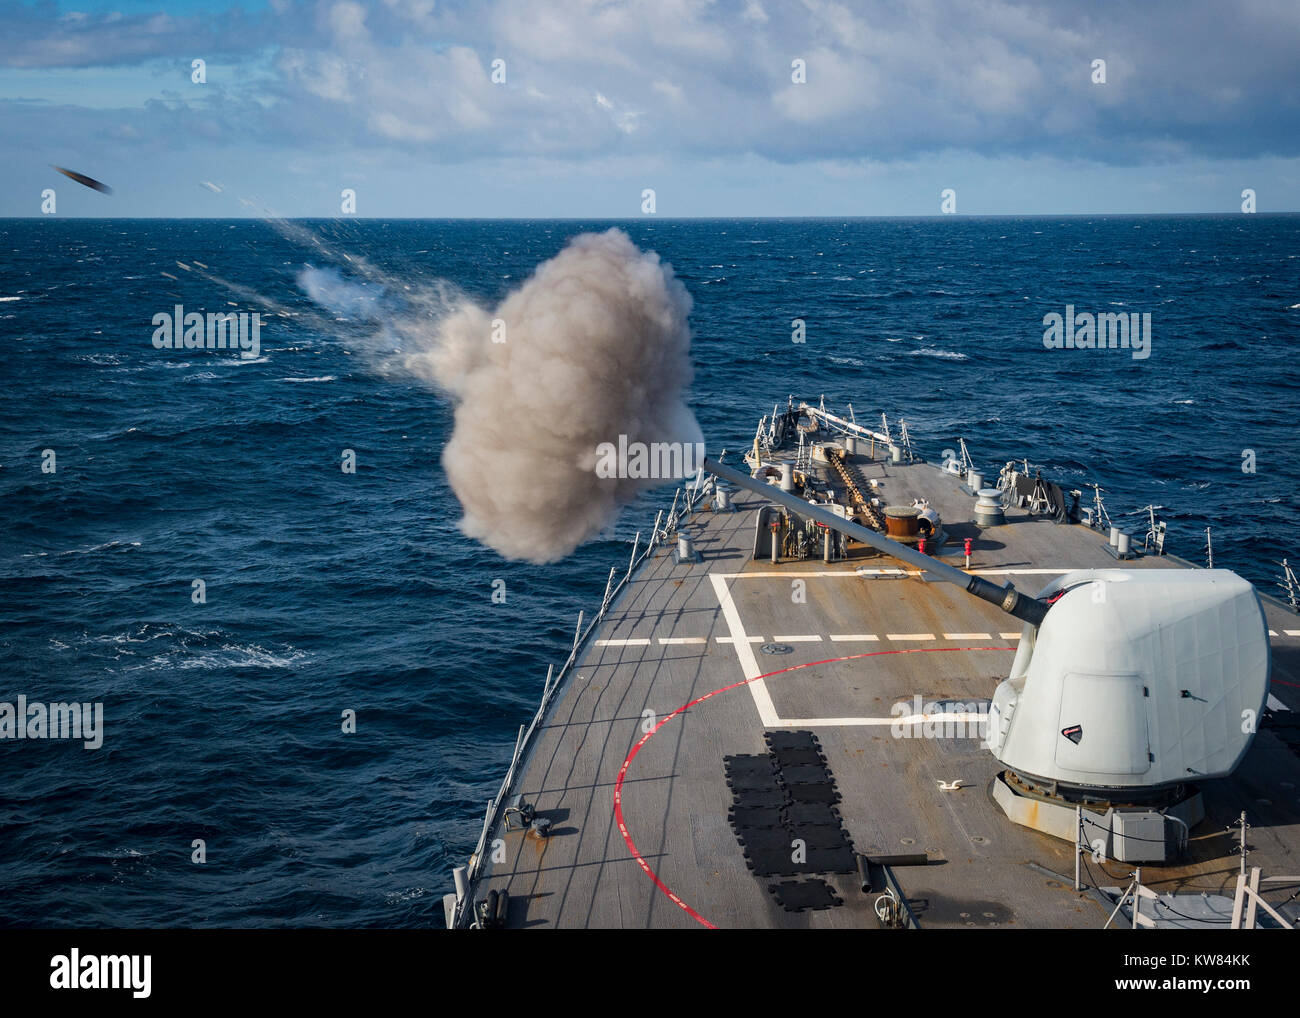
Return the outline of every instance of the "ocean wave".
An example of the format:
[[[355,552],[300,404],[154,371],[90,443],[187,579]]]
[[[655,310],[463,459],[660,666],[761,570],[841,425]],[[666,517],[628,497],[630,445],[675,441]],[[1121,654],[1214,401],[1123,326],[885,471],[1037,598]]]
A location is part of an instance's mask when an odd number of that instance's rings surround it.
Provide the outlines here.
[[[923,356],[943,359],[958,360],[969,360],[968,355],[963,353],[935,348],[928,347],[910,351],[910,356]]]
[[[242,646],[237,644],[226,644],[218,650],[195,657],[187,656],[178,661],[172,660],[173,655],[165,655],[169,660],[163,664],[167,667],[175,667],[182,670],[240,668],[283,669],[308,659],[305,652],[290,648],[288,653],[277,653],[255,645]]]
[[[97,552],[118,549],[127,549],[141,546],[141,542],[124,542],[114,540],[90,547],[79,549],[72,549],[53,553],[54,557],[61,557],[73,555],[93,554]],[[25,553],[22,557],[48,557],[52,553],[46,552]]]
[[[323,382],[328,382],[337,380],[337,376],[331,375],[308,377],[286,377],[279,380],[283,382],[300,383]]]

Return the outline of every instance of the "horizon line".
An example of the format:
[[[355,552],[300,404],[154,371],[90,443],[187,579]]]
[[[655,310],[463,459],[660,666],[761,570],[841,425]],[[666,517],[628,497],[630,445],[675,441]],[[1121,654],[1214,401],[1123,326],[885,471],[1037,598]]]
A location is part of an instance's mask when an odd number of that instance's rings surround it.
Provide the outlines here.
[[[804,221],[827,220],[942,220],[1100,218],[1153,218],[1291,216],[1300,215],[1300,209],[1247,212],[1225,210],[1180,212],[1104,212],[884,214],[741,215],[673,216],[650,214],[619,216],[363,216],[357,215],[241,216],[135,216],[38,214],[0,217],[0,221],[55,220],[123,221],[127,220],[158,221],[326,221],[413,222],[432,221],[499,222],[590,222],[695,221]]]

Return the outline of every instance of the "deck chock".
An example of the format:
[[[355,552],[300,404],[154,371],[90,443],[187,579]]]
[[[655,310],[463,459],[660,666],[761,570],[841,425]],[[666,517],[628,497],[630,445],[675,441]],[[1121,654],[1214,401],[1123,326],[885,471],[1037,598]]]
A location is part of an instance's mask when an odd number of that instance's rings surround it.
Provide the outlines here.
[[[551,832],[552,822],[549,818],[541,817],[534,820],[531,825],[529,833],[533,836],[539,839],[544,839],[548,837]]]
[[[507,831],[522,829],[527,829],[534,823],[535,810],[532,805],[524,802],[521,794],[516,794],[510,798],[503,812],[504,828]]]
[[[509,895],[507,891],[490,890],[484,899],[476,904],[476,915],[479,927],[483,929],[499,929],[504,928],[509,904]]]

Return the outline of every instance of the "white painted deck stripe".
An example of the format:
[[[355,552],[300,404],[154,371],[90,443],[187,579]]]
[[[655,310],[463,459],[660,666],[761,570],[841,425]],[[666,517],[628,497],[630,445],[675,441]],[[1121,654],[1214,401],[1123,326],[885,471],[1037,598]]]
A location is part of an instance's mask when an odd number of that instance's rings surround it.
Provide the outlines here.
[[[916,633],[914,634],[886,634],[887,639],[893,641],[920,641],[935,640],[934,634],[924,633]]]
[[[944,638],[950,640],[969,640],[992,639],[994,638],[992,634],[986,632],[984,633],[944,633]]]
[[[721,644],[731,644],[735,643],[734,637],[730,636],[716,636],[715,641]],[[747,636],[746,639],[749,643],[760,643],[769,642],[762,636]]]
[[[1000,638],[1009,640],[1013,639],[1018,640],[1021,636],[1021,632],[1002,632],[998,634]]]
[[[796,728],[816,726],[850,726],[879,727],[896,725],[914,725],[932,721],[936,723],[953,724],[961,722],[972,726],[987,722],[988,715],[961,713],[942,713],[933,715],[916,715],[885,717],[844,717],[781,719],[768,727]]]
[[[823,638],[819,635],[778,635],[774,637],[774,642],[781,643],[816,642],[821,642]]]
[[[1282,631],[1289,636],[1300,636],[1300,630],[1287,629]]]
[[[595,641],[595,646],[648,646],[652,641],[648,638],[631,638],[629,639],[599,639]]]
[[[754,652],[724,578],[716,573],[709,576],[713,586],[734,644],[744,677],[755,681],[747,682],[761,722],[766,728],[779,724],[779,717],[763,680],[756,677],[762,674],[755,657]]]
[[[658,643],[662,645],[686,645],[707,644],[707,639],[702,637],[658,637]]]
[[[878,635],[866,634],[833,634],[828,638],[834,642],[879,641],[880,637]]]
[[[1288,711],[1291,709],[1270,693],[1267,699],[1267,705],[1270,710],[1275,711]]]
[[[725,573],[715,574],[727,579],[840,577],[844,578],[885,576],[889,577],[918,576],[922,571],[895,567],[881,568],[860,567],[851,571],[843,570],[808,571],[761,571],[729,574]],[[1058,568],[991,568],[963,570],[971,575],[987,576],[1006,575],[1062,575],[1085,567],[1062,567]]]

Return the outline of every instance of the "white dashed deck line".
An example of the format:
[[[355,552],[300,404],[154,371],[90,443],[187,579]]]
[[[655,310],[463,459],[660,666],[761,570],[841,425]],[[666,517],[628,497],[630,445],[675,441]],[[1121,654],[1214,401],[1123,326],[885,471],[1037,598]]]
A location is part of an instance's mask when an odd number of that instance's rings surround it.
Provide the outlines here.
[[[714,638],[718,644],[733,644],[736,642],[734,637],[730,636],[718,636]],[[768,642],[764,636],[747,636],[745,639],[750,643],[761,643]]]
[[[879,641],[880,637],[878,635],[866,634],[832,634],[828,638],[834,642],[846,642]]]
[[[886,639],[893,641],[930,641],[935,640],[934,634],[924,633],[917,633],[913,634],[886,634]]]
[[[745,678],[751,680],[747,684],[752,696],[762,724],[767,728],[779,724],[780,719],[764,681],[757,677],[763,674],[758,665],[751,644],[724,578],[718,574],[711,574],[709,578],[713,586],[730,633]]]
[[[1287,629],[1282,631],[1288,636],[1300,637],[1300,630]]]
[[[652,641],[648,638],[629,638],[627,639],[599,639],[595,641],[595,646],[649,646]]]
[[[859,574],[855,571],[845,570],[829,570],[825,571],[765,571],[730,574],[723,573],[710,575],[718,575],[728,579],[773,578],[821,578],[825,577],[834,578],[842,577],[851,578]]]
[[[986,632],[984,633],[943,633],[944,638],[948,640],[969,640],[994,639],[992,634]]]
[[[708,640],[704,637],[658,637],[658,643],[662,645],[691,645],[706,644]]]
[[[1276,712],[1281,711],[1288,711],[1291,709],[1270,693],[1267,699],[1267,705],[1268,709]]]
[[[998,634],[1000,638],[1010,640],[1012,639],[1019,640],[1021,636],[1021,632],[1002,632]]]
[[[1280,635],[1277,631],[1270,629],[1267,634],[1271,637],[1277,637]]]
[[[781,643],[821,642],[823,638],[819,635],[777,635],[772,642]]]

